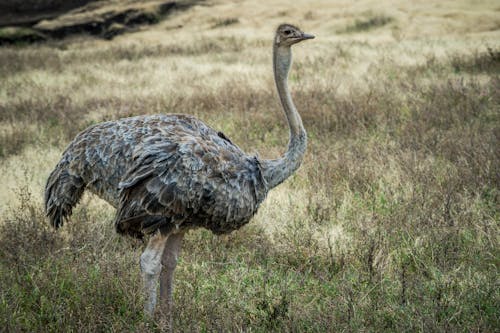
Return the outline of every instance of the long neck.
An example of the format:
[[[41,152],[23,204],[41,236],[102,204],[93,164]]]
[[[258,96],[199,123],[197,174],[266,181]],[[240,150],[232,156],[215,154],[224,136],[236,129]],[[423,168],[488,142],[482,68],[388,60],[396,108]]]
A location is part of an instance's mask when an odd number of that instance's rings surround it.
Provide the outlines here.
[[[301,164],[307,145],[307,136],[300,116],[296,109],[291,97],[287,84],[288,74],[292,60],[291,48],[289,46],[285,47],[278,47],[276,42],[273,49],[273,64],[275,81],[282,107],[288,122],[290,133],[290,138],[287,151],[281,158],[272,160],[265,160],[262,162],[263,168],[263,174],[269,189],[278,185],[288,178]]]

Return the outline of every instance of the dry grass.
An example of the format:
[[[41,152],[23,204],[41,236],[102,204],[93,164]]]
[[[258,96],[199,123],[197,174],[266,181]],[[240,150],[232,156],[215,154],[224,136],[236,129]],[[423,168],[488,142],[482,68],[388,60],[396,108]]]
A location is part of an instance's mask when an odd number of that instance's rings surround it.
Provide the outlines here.
[[[189,233],[177,273],[175,326],[181,331],[263,331],[493,332],[499,328],[500,289],[498,283],[499,247],[500,156],[498,148],[500,133],[500,80],[498,19],[489,13],[498,9],[492,0],[473,5],[466,1],[393,5],[378,1],[360,1],[355,9],[340,1],[296,2],[288,5],[218,2],[210,6],[197,6],[152,28],[106,42],[85,38],[27,47],[0,48],[0,175],[3,189],[0,193],[0,326],[9,331],[160,331],[160,326],[143,318],[138,260],[143,244],[115,235],[110,225],[114,211],[100,200],[87,195],[61,233],[49,229],[42,212],[41,197],[45,179],[67,143],[78,131],[95,122],[138,114],[176,112],[194,114],[225,133],[250,153],[257,152],[263,157],[276,157],[286,146],[287,132],[274,90],[270,65],[270,39],[276,23],[290,20],[319,36],[316,40],[297,46],[290,80],[294,97],[308,130],[309,146],[304,164],[290,180],[272,192],[252,223],[227,237],[216,237],[202,230]],[[394,18],[389,24],[340,35],[335,33],[357,22],[365,22],[373,14]]]

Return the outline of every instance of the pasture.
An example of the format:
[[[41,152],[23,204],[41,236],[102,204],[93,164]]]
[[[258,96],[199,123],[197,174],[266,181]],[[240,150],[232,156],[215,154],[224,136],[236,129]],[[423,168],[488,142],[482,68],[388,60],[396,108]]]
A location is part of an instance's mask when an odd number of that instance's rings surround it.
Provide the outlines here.
[[[98,122],[142,114],[183,113],[194,115],[220,131],[245,150],[265,158],[277,158],[287,147],[288,131],[273,82],[271,48],[276,25],[288,21],[317,36],[314,40],[295,46],[289,86],[308,133],[308,148],[304,162],[296,174],[271,192],[251,223],[227,236],[217,237],[202,229],[187,234],[176,273],[174,327],[181,332],[495,332],[500,328],[499,238],[500,202],[500,7],[497,1],[355,1],[236,1],[212,0],[171,15],[165,20],[107,40],[81,35],[41,43],[0,46],[0,320],[0,332],[160,332],[161,324],[145,318],[138,260],[145,243],[117,235],[112,225],[114,208],[87,193],[67,224],[56,232],[48,224],[43,209],[43,191],[47,177],[71,139],[83,129]]]

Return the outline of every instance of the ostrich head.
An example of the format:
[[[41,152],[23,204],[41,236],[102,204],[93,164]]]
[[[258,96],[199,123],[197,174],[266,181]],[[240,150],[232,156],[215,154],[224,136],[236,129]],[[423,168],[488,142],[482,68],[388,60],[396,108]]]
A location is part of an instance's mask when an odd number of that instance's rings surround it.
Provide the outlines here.
[[[310,34],[305,33],[297,27],[290,24],[281,24],[277,29],[276,33],[275,42],[276,46],[281,47],[286,46],[284,47],[289,47],[292,45],[301,41],[314,38],[314,36]]]

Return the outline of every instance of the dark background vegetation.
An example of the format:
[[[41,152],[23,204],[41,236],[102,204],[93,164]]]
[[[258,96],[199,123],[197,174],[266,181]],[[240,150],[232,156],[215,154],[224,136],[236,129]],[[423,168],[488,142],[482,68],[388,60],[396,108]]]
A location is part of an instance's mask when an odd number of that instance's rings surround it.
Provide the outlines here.
[[[94,0],[22,0],[0,0],[0,26],[11,25],[29,25],[37,22],[43,19],[51,18],[70,10],[84,5]]]

